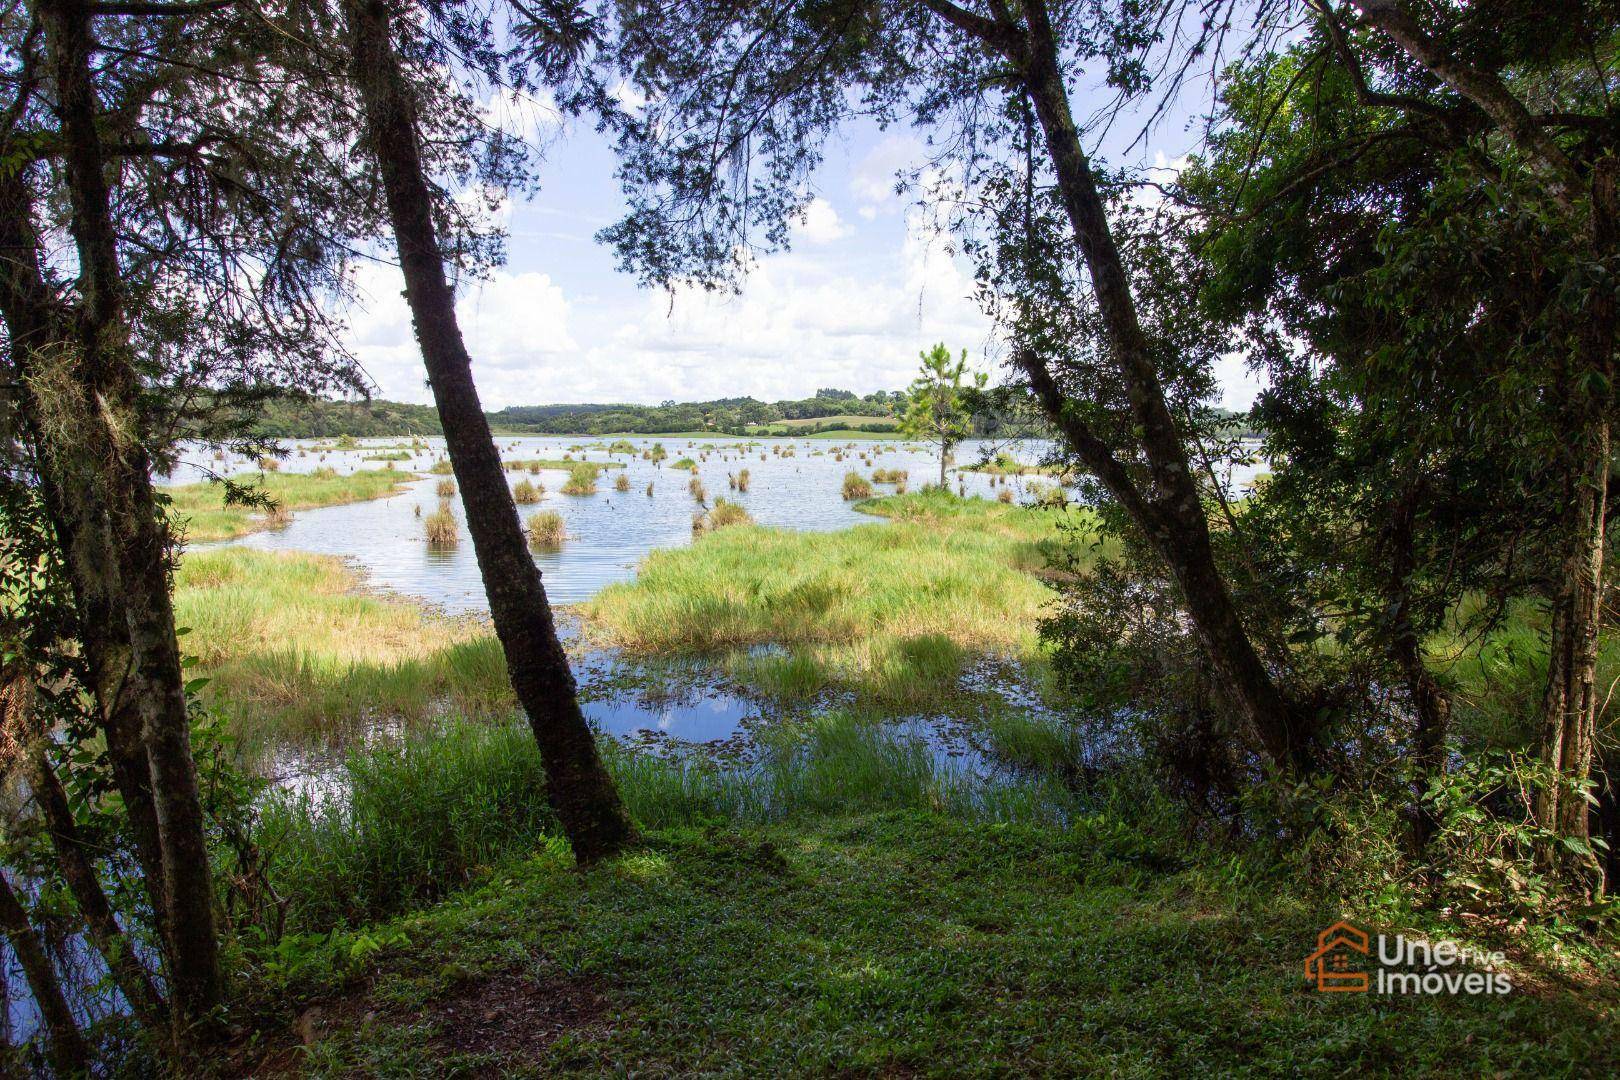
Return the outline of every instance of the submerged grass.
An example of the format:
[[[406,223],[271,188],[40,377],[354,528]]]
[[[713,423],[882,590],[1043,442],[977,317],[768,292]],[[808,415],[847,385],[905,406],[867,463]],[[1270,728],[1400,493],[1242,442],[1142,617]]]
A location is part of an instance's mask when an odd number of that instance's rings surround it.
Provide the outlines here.
[[[362,470],[341,476],[331,469],[319,469],[310,474],[271,472],[249,479],[284,512],[358,502],[395,494],[416,478],[412,473],[389,470]],[[225,505],[225,487],[215,483],[200,483],[163,488],[170,499],[169,514],[192,543],[229,539],[286,522],[253,506]]]
[[[431,616],[415,604],[357,591],[360,579],[339,560],[324,556],[224,548],[186,553],[176,574],[176,620],[192,632],[181,640],[210,681],[201,691],[207,701],[223,712],[250,755],[273,742],[338,743],[380,720],[420,721],[447,709],[474,716],[509,711],[513,701],[499,644],[483,627],[470,621]]]
[[[895,522],[819,534],[739,525],[707,534],[687,549],[654,552],[643,561],[635,581],[607,587],[584,607],[594,632],[635,653],[724,653],[732,676],[768,692],[800,697],[837,686],[891,702],[919,702],[951,691],[966,659],[978,653],[1034,659],[1036,617],[1053,593],[1035,574],[1046,567],[1059,520],[1081,518],[929,492],[878,500],[861,508],[895,517]],[[785,651],[760,654],[753,646],[782,645]]]

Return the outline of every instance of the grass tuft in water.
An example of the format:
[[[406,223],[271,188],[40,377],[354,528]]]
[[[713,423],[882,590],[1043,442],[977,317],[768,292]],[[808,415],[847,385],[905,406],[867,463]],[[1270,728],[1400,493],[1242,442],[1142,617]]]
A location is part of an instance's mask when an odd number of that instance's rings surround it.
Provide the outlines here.
[[[543,510],[532,515],[525,524],[529,543],[533,546],[541,548],[555,548],[561,546],[566,536],[565,521],[559,512],[551,510]]]

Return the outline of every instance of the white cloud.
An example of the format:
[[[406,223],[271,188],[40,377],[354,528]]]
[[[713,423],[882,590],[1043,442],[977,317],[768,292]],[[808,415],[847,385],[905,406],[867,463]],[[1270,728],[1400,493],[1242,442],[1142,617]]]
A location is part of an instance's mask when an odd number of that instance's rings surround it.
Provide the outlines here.
[[[850,189],[859,204],[859,213],[869,220],[898,201],[896,186],[901,175],[920,166],[927,157],[927,147],[914,136],[902,133],[891,133],[883,136],[854,167],[850,179]]]
[[[841,220],[835,208],[824,197],[813,197],[794,224],[794,235],[814,244],[828,243],[849,236],[852,229]]]
[[[912,212],[900,251],[870,260],[835,259],[811,251],[764,257],[750,272],[739,295],[707,293],[699,289],[633,294],[623,301],[569,296],[545,273],[499,273],[478,288],[465,286],[457,306],[485,406],[566,402],[696,400],[747,395],[766,400],[807,396],[820,387],[837,386],[862,393],[903,387],[914,377],[918,352],[938,340],[968,351],[982,369],[990,326],[972,299],[972,280],[918,210]],[[378,264],[363,274],[364,309],[352,313],[350,342],[386,398],[430,402],[396,267]]]

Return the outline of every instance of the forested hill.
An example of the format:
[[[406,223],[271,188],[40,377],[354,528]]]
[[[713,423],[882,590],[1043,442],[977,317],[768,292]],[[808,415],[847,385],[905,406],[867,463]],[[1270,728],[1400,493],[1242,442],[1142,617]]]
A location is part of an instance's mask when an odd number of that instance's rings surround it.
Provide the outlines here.
[[[497,432],[539,434],[597,434],[632,432],[651,434],[706,431],[741,434],[751,426],[838,416],[845,426],[852,426],[851,417],[891,420],[903,409],[904,393],[880,391],[863,397],[848,391],[824,388],[811,398],[764,403],[749,397],[690,403],[667,402],[655,406],[628,404],[566,404],[511,407],[488,414],[491,425]],[[337,402],[305,399],[273,402],[266,408],[261,430],[264,435],[280,438],[328,437],[346,434],[356,437],[437,434],[442,432],[436,411],[432,407],[377,400],[366,402]]]

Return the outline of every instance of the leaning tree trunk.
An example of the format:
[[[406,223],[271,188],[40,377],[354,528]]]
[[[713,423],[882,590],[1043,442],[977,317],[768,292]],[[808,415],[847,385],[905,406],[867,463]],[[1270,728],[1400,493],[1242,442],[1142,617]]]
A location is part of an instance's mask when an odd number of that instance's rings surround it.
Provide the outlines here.
[[[512,496],[476,390],[432,218],[433,199],[422,163],[412,94],[393,46],[388,6],[378,0],[352,0],[348,5],[354,78],[360,90],[370,142],[380,168],[417,337],[441,420],[496,630],[518,700],[530,718],[546,772],[548,797],[580,863],[589,863],[618,852],[634,833],[578,703],[575,682],[558,635],[537,567],[527,548]]]
[[[88,449],[101,467],[96,488],[113,529],[132,660],[127,678],[141,718],[161,850],[169,966],[177,1041],[214,1036],[222,989],[205,824],[190,741],[190,719],[169,588],[169,533],[151,483],[149,458],[140,436],[139,380],[132,364],[105,151],[97,126],[100,107],[91,69],[97,46],[90,23],[92,9],[80,0],[45,0],[37,6],[60,115],[64,165],[83,301],[77,322],[77,355],[64,359],[62,379],[91,408],[80,417],[92,442]]]
[[[47,757],[42,738],[28,752],[27,777],[53,845],[63,877],[83,919],[89,939],[103,957],[114,980],[138,1021],[160,1036],[166,1025],[166,1005],[117,919],[94,869],[95,851],[81,833],[64,790]]]
[[[1091,281],[1112,356],[1128,398],[1130,411],[1151,476],[1151,487],[1144,492],[1106,445],[1070,410],[1070,403],[1042,359],[1025,350],[1017,355],[1040,405],[1083,462],[1113,494],[1175,578],[1194,629],[1228,697],[1258,737],[1268,756],[1281,769],[1298,771],[1308,767],[1313,718],[1292,706],[1250,639],[1214,555],[1206,518],[1179,430],[1169,409],[1118,248],[1112,236],[1105,208],[1073,120],[1046,4],[1032,0],[1022,6],[1029,26],[1020,26],[1002,9],[995,21],[969,15],[953,5],[930,4],[938,14],[1002,52],[1012,62],[1034,105],[1069,222]]]
[[[4,932],[24,971],[25,976],[48,1032],[51,1058],[56,1073],[62,1077],[79,1076],[85,1071],[89,1053],[64,995],[54,967],[5,875],[0,872],[0,932]]]

